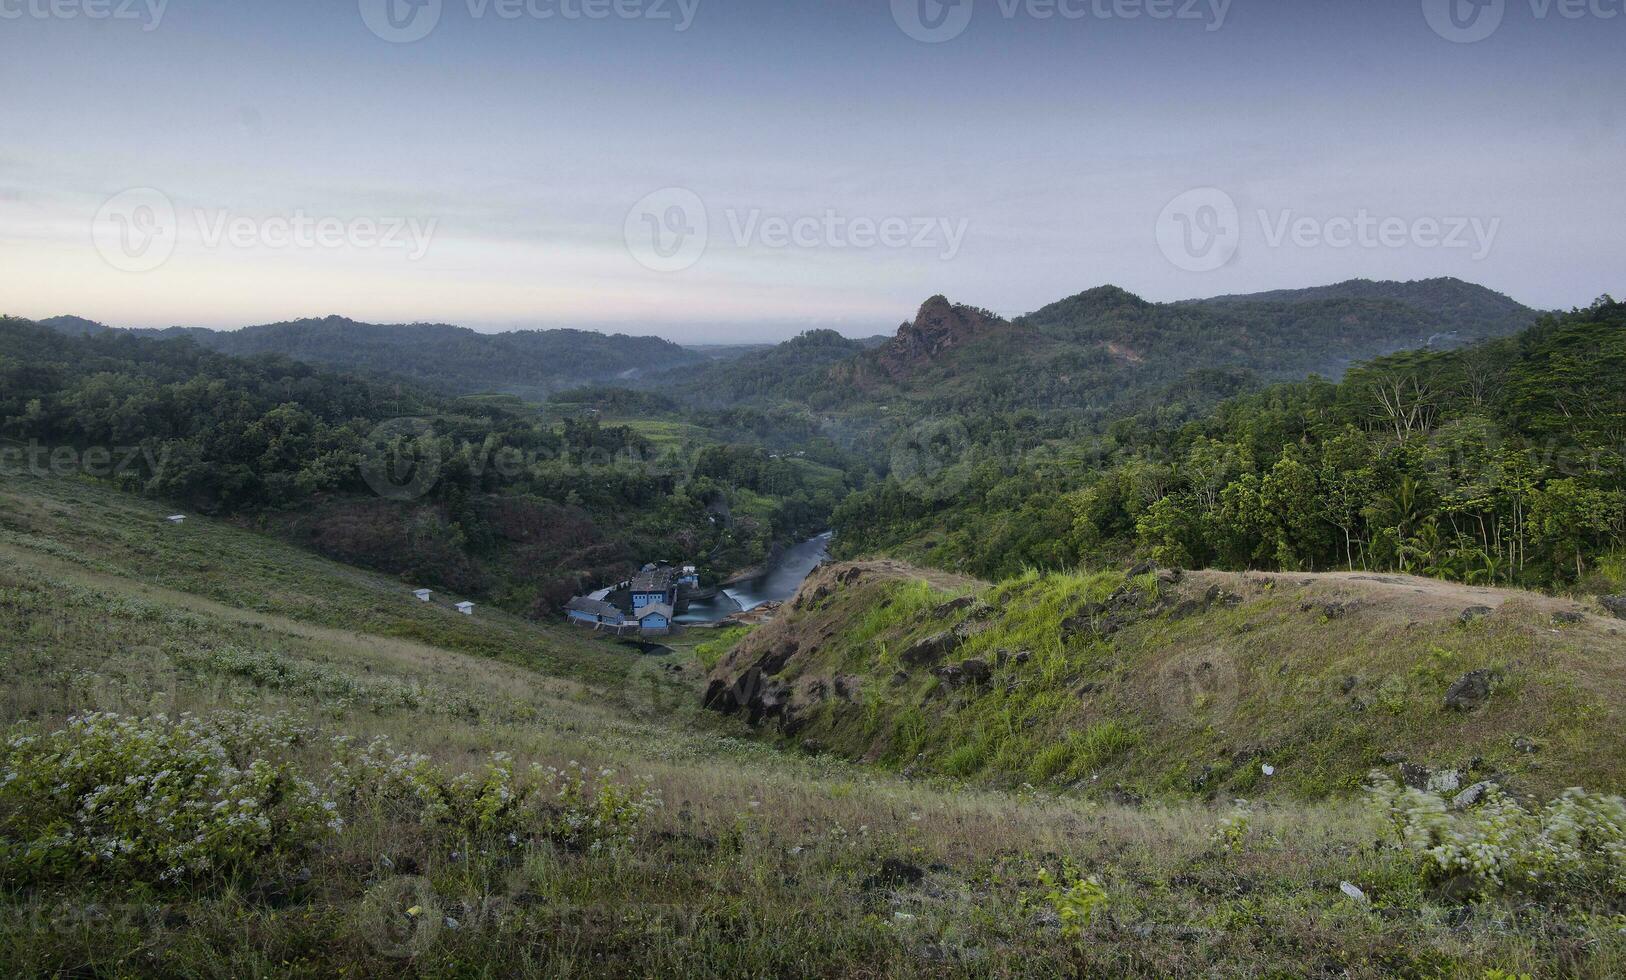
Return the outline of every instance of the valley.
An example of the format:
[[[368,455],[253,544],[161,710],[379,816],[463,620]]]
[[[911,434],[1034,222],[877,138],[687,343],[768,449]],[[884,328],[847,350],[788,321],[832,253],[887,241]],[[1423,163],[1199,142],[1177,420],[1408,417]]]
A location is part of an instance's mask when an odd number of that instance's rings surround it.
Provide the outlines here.
[[[7,721],[47,738],[74,714],[81,732],[121,728],[123,743],[188,766],[187,737],[228,746],[238,764],[274,765],[334,804],[332,829],[277,830],[228,881],[184,868],[182,888],[159,881],[130,892],[146,864],[87,864],[63,878],[38,852],[9,851],[0,958],[11,975],[72,969],[106,972],[441,975],[469,971],[725,976],[806,972],[901,975],[1252,972],[1265,964],[1307,975],[1530,970],[1557,963],[1571,974],[1611,976],[1626,959],[1619,928],[1589,904],[1454,906],[1355,800],[1308,794],[1288,745],[1276,758],[1293,790],[1240,811],[1232,803],[1093,801],[1035,786],[1008,791],[767,747],[700,704],[699,648],[652,661],[612,652],[571,632],[485,612],[471,619],[416,603],[400,583],[309,556],[270,537],[202,518],[171,528],[162,508],[78,481],[6,481],[0,488],[0,629]],[[29,807],[0,809],[0,828],[15,842],[57,797],[44,786]],[[974,582],[889,565],[886,580],[956,591]],[[10,737],[5,770],[33,778],[37,744]],[[1515,636],[1549,605],[1509,595],[1523,609],[1505,626]],[[1585,648],[1605,626],[1592,618],[1559,649]],[[118,821],[136,801],[107,800],[101,819]],[[206,555],[232,562],[230,578],[209,574]],[[119,763],[107,755],[81,757],[89,773]],[[1568,758],[1563,742],[1543,742],[1541,759]],[[1420,600],[1444,616],[1462,596]]]

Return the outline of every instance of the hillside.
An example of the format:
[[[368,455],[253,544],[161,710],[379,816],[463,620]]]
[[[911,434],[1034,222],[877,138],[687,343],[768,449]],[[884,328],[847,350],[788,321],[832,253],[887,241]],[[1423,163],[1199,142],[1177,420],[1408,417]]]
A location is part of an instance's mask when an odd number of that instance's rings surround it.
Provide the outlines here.
[[[914,473],[897,469],[889,481],[847,499],[836,518],[843,556],[883,553],[989,577],[1011,576],[1026,566],[1065,570],[1087,560],[1146,557],[1187,568],[1418,571],[1455,580],[1601,592],[1626,589],[1626,488],[1619,463],[1626,412],[1626,306],[1604,298],[1588,308],[1545,318],[1518,334],[1463,349],[1399,353],[1355,366],[1339,381],[1283,383],[1230,399],[1193,418],[1119,420],[1105,433],[1039,437],[1013,423],[981,443],[965,435]]]
[[[1353,280],[1327,286],[1229,295],[1191,302],[1205,305],[1234,304],[1298,304],[1355,300],[1396,302],[1420,310],[1434,318],[1440,329],[1438,333],[1410,346],[1454,346],[1512,333],[1527,327],[1538,313],[1500,293],[1452,277],[1404,282]]]
[[[477,968],[510,976],[840,976],[1252,974],[1268,968],[1324,977],[1416,972],[1479,978],[1494,968],[1528,973],[1556,961],[1572,976],[1616,975],[1626,948],[1601,896],[1535,906],[1514,895],[1464,905],[1395,842],[1378,818],[1351,802],[1281,803],[1251,811],[1193,805],[1084,804],[1042,788],[1008,793],[906,780],[830,757],[779,753],[740,737],[744,729],[699,709],[698,660],[715,656],[722,637],[655,658],[482,608],[471,618],[413,600],[402,583],[310,556],[266,536],[199,517],[171,527],[164,508],[75,480],[8,478],[0,484],[0,708],[0,870],[5,876],[0,972],[22,977],[96,968],[143,974],[448,976]],[[1608,696],[1614,681],[1587,673],[1576,684]],[[1568,746],[1542,744],[1535,759],[1568,758]],[[1070,920],[1096,886],[1095,914]],[[118,841],[92,861],[74,849]],[[1605,713],[1591,738],[1616,739]]]
[[[884,561],[836,564],[820,570],[775,621],[753,633],[712,670],[706,703],[794,741],[920,776],[935,774],[1005,785],[1057,786],[1113,799],[1316,797],[1355,792],[1376,768],[1416,780],[1467,786],[1489,778],[1508,791],[1544,798],[1578,783],[1616,793],[1626,786],[1626,623],[1598,607],[1511,590],[1476,588],[1405,576],[1199,573],[1027,575],[991,586]],[[1448,702],[1483,681],[1456,709]]]
[[[824,411],[916,418],[950,412],[979,413],[1035,410],[1102,425],[1126,415],[1154,411],[1178,418],[1192,417],[1247,386],[1306,377],[1314,373],[1337,376],[1353,363],[1398,350],[1450,346],[1513,333],[1532,324],[1538,313],[1482,287],[1449,279],[1407,284],[1352,282],[1314,289],[1165,304],[1152,303],[1112,285],[1091,289],[1011,320],[940,296],[931,297],[879,347],[810,334],[755,357],[712,365],[691,385],[674,376],[674,392],[703,404],[794,402]]]
[[[234,356],[273,354],[329,369],[366,372],[397,377],[450,393],[503,392],[539,400],[550,392],[595,381],[625,380],[647,373],[703,362],[706,357],[663,339],[564,329],[484,333],[445,324],[372,324],[332,316],[218,331],[196,328],[127,331],[132,335],[161,339],[187,338],[208,349]],[[66,316],[40,321],[54,329],[73,334],[102,333],[110,328],[76,317]]]

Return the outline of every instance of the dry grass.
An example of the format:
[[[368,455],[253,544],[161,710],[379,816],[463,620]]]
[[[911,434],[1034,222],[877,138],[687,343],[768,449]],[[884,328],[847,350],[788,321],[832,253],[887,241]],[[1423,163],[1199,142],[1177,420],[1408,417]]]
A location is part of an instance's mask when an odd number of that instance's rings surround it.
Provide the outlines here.
[[[322,562],[252,533],[195,519],[181,544],[144,504],[75,484],[0,485],[0,721],[45,729],[80,711],[286,713],[298,723],[363,739],[381,735],[454,768],[472,767],[496,750],[549,766],[573,760],[651,781],[665,801],[634,846],[590,854],[540,840],[497,854],[436,842],[390,811],[361,815],[295,879],[280,871],[169,890],[116,880],[0,891],[0,970],[7,975],[215,975],[1014,976],[1236,974],[1483,977],[1488,970],[1616,976],[1626,967],[1626,940],[1608,908],[1528,908],[1510,902],[1466,909],[1429,892],[1362,809],[1344,803],[1267,805],[1256,812],[1239,853],[1215,845],[1212,830],[1227,808],[1194,803],[1128,808],[1033,792],[1010,793],[901,779],[857,764],[773,749],[697,709],[698,670],[685,654],[642,661],[611,645],[491,614],[443,624],[398,595],[400,584]],[[1110,896],[1108,912],[1078,938],[1064,938],[1036,880],[1038,868],[1066,865],[1101,877]],[[210,655],[230,647],[266,657],[253,677]],[[230,578],[171,567],[191,557],[233,566]],[[1353,904],[1337,888],[1342,879],[1361,884],[1374,904]]]

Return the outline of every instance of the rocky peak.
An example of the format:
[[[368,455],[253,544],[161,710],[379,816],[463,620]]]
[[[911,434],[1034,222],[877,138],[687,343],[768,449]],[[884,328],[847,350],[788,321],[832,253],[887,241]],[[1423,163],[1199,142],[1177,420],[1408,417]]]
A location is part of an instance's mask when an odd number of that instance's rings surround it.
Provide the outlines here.
[[[936,295],[923,302],[914,321],[901,324],[896,335],[879,351],[878,360],[890,375],[897,377],[990,330],[1006,325],[1006,321],[985,310],[960,304],[953,304],[944,296]]]

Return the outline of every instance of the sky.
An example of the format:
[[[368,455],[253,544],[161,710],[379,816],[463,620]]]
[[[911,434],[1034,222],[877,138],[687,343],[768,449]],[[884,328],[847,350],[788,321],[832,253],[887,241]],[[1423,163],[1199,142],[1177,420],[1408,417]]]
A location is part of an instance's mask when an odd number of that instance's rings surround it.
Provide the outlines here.
[[[567,326],[661,335],[684,342],[759,342],[827,326],[856,337],[891,331],[933,293],[1013,316],[1106,282],[1158,301],[1372,278],[1462,277],[1539,308],[1566,308],[1626,290],[1626,104],[1618,83],[1626,36],[1626,0],[949,0],[115,0],[0,0],[0,312],[34,318],[73,313],[118,326],[238,326],[334,313],[374,322],[450,322],[485,330]]]

